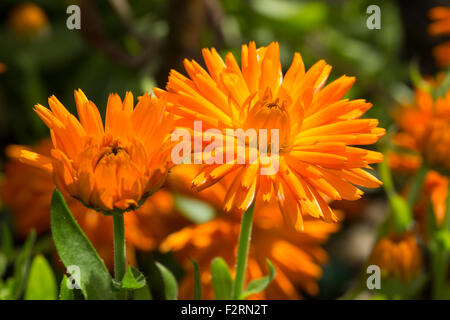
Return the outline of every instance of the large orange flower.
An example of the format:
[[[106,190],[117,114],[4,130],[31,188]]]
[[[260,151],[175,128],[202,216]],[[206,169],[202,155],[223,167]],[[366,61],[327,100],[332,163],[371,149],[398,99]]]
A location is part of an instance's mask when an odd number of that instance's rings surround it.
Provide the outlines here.
[[[201,120],[203,131],[216,127],[226,136],[226,129],[258,129],[278,130],[279,156],[273,153],[260,153],[255,163],[239,164],[236,157],[222,164],[213,164],[206,166],[193,182],[194,187],[199,190],[209,187],[225,176],[232,175],[234,182],[229,189],[225,201],[225,210],[246,211],[255,199],[267,203],[276,198],[286,220],[298,229],[303,229],[303,217],[309,216],[335,222],[337,218],[328,205],[326,199],[338,200],[343,199],[356,200],[364,193],[354,185],[372,188],[380,186],[380,181],[365,170],[372,163],[380,162],[383,158],[380,153],[351,146],[373,144],[385,133],[384,129],[378,127],[377,119],[359,119],[372,105],[364,100],[354,100],[342,99],[354,82],[354,78],[343,76],[325,86],[331,67],[322,60],[306,71],[299,53],[295,54],[292,65],[283,77],[279,56],[279,45],[275,43],[257,49],[254,42],[242,46],[241,68],[232,54],[228,53],[224,62],[215,49],[204,49],[203,54],[208,72],[194,61],[184,60],[189,79],[172,69],[166,91],[154,90],[158,96],[165,96],[170,103],[167,109],[181,117],[176,125],[194,130],[194,120]],[[215,153],[234,154],[234,148],[225,148]],[[268,168],[280,168],[268,174],[261,173]],[[270,135],[266,141],[272,141]]]
[[[0,186],[0,195],[4,203],[13,213],[15,228],[19,235],[25,237],[33,228],[39,233],[48,231],[50,227],[50,205],[52,193],[55,187],[52,177],[51,172],[20,162],[16,159],[24,152],[36,152],[44,156],[50,156],[52,145],[51,140],[44,140],[35,147],[27,148],[20,146],[8,146],[7,153],[11,160],[5,164],[5,177]],[[172,195],[165,189],[160,189],[137,210],[124,215],[128,257],[132,260],[134,255],[134,249],[145,250],[154,250],[168,234],[179,230],[187,225],[188,221],[175,211]],[[72,213],[82,229],[93,244],[108,267],[113,267],[113,234],[112,219],[98,214],[93,210],[87,208],[75,199],[66,194],[65,198]]]
[[[133,95],[128,91],[123,102],[117,94],[110,94],[107,105],[105,127],[104,127],[98,110],[92,101],[88,101],[82,90],[78,90],[74,93],[80,122],[53,96],[49,98],[50,110],[40,105],[36,105],[36,112],[50,129],[53,145],[50,158],[30,151],[24,151],[21,155],[22,161],[41,167],[54,172],[57,187],[67,194],[79,200],[89,207],[107,214],[113,211],[124,211],[136,209],[154,192],[161,186],[167,173],[167,155],[170,148],[165,143],[171,128],[171,116],[166,115],[164,102],[148,95],[142,96],[134,109]]]
[[[446,35],[450,35],[450,7],[435,7],[429,11],[429,18],[435,22],[430,24],[429,29],[429,34],[436,36]],[[433,51],[433,54],[438,64],[439,65],[444,67],[450,65],[450,41],[446,41],[441,44],[435,47]]]
[[[382,275],[386,277],[394,277],[405,282],[408,282],[418,276],[422,267],[422,255],[414,234],[409,232],[400,235],[392,234],[381,239],[375,246],[369,259],[369,264],[377,265],[380,267]]]
[[[322,273],[320,265],[327,261],[327,253],[319,246],[326,241],[331,233],[337,230],[337,225],[306,217],[304,223],[304,232],[300,233],[285,226],[276,203],[255,208],[255,222],[252,232],[252,243],[250,248],[246,280],[247,282],[264,276],[268,274],[266,258],[272,261],[276,269],[276,276],[265,292],[249,297],[259,299],[297,299],[302,297],[302,292],[311,295],[316,295],[318,291],[317,281]],[[232,269],[233,274],[240,228],[240,221],[235,212],[200,225],[189,226],[170,235],[161,245],[162,251],[173,251],[188,271],[180,286],[180,299],[192,299],[193,287],[193,274],[191,270],[189,257],[199,263],[204,299],[214,299],[211,280],[210,265],[213,258],[222,257]]]

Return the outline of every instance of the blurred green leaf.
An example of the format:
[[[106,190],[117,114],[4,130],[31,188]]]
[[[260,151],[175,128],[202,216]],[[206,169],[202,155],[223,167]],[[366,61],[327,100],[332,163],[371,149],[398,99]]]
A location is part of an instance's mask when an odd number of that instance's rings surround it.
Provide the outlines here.
[[[200,200],[195,199],[177,194],[175,196],[175,205],[176,209],[189,219],[194,222],[199,224],[209,221],[215,217],[215,209],[210,205]]]
[[[25,300],[56,300],[57,296],[57,287],[55,278],[51,267],[45,258],[41,255],[37,255],[33,260],[31,266],[27,284],[25,292]]]
[[[58,253],[62,261],[66,267],[73,266],[77,266],[80,270],[81,289],[86,299],[116,299],[117,295],[110,275],[102,260],[98,255],[94,248],[76,222],[69,210],[61,193],[56,188],[52,196],[51,209],[51,229],[54,242]]]
[[[251,281],[243,293],[241,297],[241,299],[245,299],[250,295],[258,293],[266,289],[268,286],[272,281],[275,276],[275,268],[269,259],[267,259],[267,263],[269,268],[269,275],[262,278]]]
[[[121,283],[122,289],[135,290],[142,288],[146,285],[146,281],[144,275],[138,270],[132,266],[130,267],[129,267]]]
[[[201,300],[202,296],[202,288],[200,275],[200,271],[198,263],[195,260],[191,259],[191,262],[193,266],[194,278],[194,300]]]
[[[218,258],[213,259],[211,263],[211,270],[213,287],[216,300],[229,300],[232,296],[233,282],[229,268],[225,261],[220,257],[216,257]]]
[[[29,268],[30,258],[32,248],[36,238],[34,230],[32,230],[29,235],[25,243],[16,259],[14,267],[14,271],[13,276],[7,279],[5,288],[2,293],[3,294],[0,299],[17,300],[21,296],[27,276]]]
[[[164,266],[156,261],[156,266],[157,266],[163,278],[165,295],[166,300],[177,300],[178,292],[178,287],[177,282],[175,278],[171,272]]]

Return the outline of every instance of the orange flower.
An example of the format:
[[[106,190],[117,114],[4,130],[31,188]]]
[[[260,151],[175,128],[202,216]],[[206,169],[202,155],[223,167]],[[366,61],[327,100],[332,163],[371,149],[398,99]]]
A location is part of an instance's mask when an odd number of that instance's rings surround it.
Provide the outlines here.
[[[422,266],[422,255],[414,234],[409,232],[399,235],[393,234],[383,238],[376,244],[369,259],[369,264],[379,266],[383,277],[394,277],[405,282],[408,282],[420,274]]]
[[[50,158],[27,150],[21,153],[21,160],[54,172],[57,188],[79,200],[89,207],[107,214],[117,211],[135,210],[154,192],[161,186],[167,173],[167,156],[169,149],[165,142],[171,127],[171,117],[166,115],[164,102],[148,95],[142,96],[134,109],[132,93],[128,92],[123,102],[117,94],[110,94],[107,105],[105,127],[104,129],[100,114],[93,102],[88,100],[82,91],[78,90],[74,94],[80,121],[70,114],[62,104],[53,96],[49,98],[50,110],[38,104],[35,111],[50,129],[53,145]]]
[[[19,146],[9,146],[6,153],[12,158],[5,165],[5,177],[0,186],[0,195],[5,205],[12,210],[16,230],[20,236],[25,237],[33,228],[39,233],[48,231],[50,227],[50,205],[52,193],[55,187],[51,172],[20,162],[16,159],[25,151],[30,152],[36,152],[44,156],[50,156],[52,145],[51,140],[45,140],[32,149]],[[173,200],[171,195],[166,189],[161,189],[148,199],[139,209],[124,216],[128,257],[133,263],[134,249],[145,250],[154,250],[167,235],[182,228],[189,223],[180,215],[175,213]],[[108,267],[113,268],[113,246],[112,219],[99,214],[83,205],[79,202],[65,193],[65,198],[72,213],[82,229],[93,244]]]
[[[420,233],[426,237],[427,235],[428,213],[428,206],[430,201],[433,208],[435,222],[438,227],[441,227],[444,221],[448,191],[448,185],[449,181],[447,177],[441,175],[435,171],[429,171],[426,175],[421,194],[414,209],[415,218],[418,220]]]
[[[415,102],[411,105],[406,105],[399,108],[395,111],[394,118],[399,127],[399,131],[394,137],[394,143],[401,147],[410,151],[418,153],[428,165],[434,169],[446,171],[450,170],[450,165],[448,161],[450,154],[450,90],[448,90],[445,96],[434,99],[430,93],[418,87],[415,93]]]
[[[383,161],[380,153],[355,147],[349,145],[366,145],[374,143],[385,133],[384,129],[377,127],[378,121],[374,119],[359,119],[372,105],[364,100],[341,99],[354,83],[354,78],[343,76],[324,87],[331,68],[322,59],[306,72],[299,52],[295,55],[291,66],[283,78],[279,56],[279,47],[277,43],[257,49],[254,42],[242,46],[241,68],[232,54],[228,52],[225,63],[214,49],[204,49],[203,54],[208,72],[194,61],[184,60],[189,79],[172,69],[166,92],[156,89],[155,93],[168,99],[168,110],[181,117],[176,123],[180,126],[194,130],[194,120],[202,120],[202,129],[217,128],[226,136],[226,129],[258,129],[278,130],[279,144],[279,156],[271,153],[261,154],[253,164],[239,164],[235,157],[223,164],[207,165],[192,183],[198,191],[209,187],[225,176],[231,175],[234,182],[229,189],[225,201],[225,210],[246,211],[255,199],[267,203],[276,197],[286,220],[298,229],[303,229],[303,218],[309,216],[337,222],[337,218],[328,205],[326,199],[338,200],[342,199],[353,200],[359,199],[363,193],[355,185],[374,188],[382,183],[362,168],[370,168],[369,164]],[[271,167],[280,169],[267,175],[261,172]],[[224,148],[226,155],[235,151]],[[272,141],[270,135],[267,140]]]
[[[337,225],[306,217],[304,223],[304,232],[300,233],[285,226],[275,202],[269,205],[265,204],[255,209],[255,222],[252,232],[252,243],[250,248],[246,281],[250,281],[264,276],[268,274],[266,258],[270,259],[276,269],[276,275],[274,280],[264,292],[251,296],[250,299],[299,299],[303,295],[296,288],[309,295],[316,295],[318,291],[317,281],[322,273],[320,265],[327,261],[327,254],[319,245],[327,240],[329,235],[337,229]],[[212,259],[219,256],[223,258],[232,269],[233,274],[240,227],[239,217],[233,213],[213,220],[204,224],[187,227],[170,235],[161,245],[162,251],[173,251],[182,262],[187,270],[191,270],[189,258],[193,259],[199,263],[203,293],[203,299],[214,299],[211,280],[210,265]],[[193,271],[188,271],[180,286],[180,299],[192,299],[193,287]],[[277,222],[273,224],[274,216]]]
[[[26,2],[15,7],[11,12],[9,21],[11,29],[18,35],[24,37],[30,37],[39,34],[48,24],[48,20],[46,15],[44,11],[38,6],[30,2]]]
[[[429,29],[429,34],[435,36],[450,35],[450,7],[434,7],[429,12],[429,18],[435,22],[430,24]],[[450,41],[447,41],[435,47],[433,51],[433,54],[439,66],[444,67],[450,65]]]

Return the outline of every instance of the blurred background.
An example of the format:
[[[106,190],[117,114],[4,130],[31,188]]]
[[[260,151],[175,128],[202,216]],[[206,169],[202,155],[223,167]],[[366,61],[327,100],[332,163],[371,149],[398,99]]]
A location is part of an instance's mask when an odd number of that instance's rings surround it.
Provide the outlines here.
[[[73,90],[79,88],[104,112],[109,92],[116,92],[122,96],[129,90],[137,97],[155,86],[164,87],[171,67],[183,72],[182,58],[193,58],[200,62],[202,47],[215,47],[222,55],[229,50],[239,57],[241,44],[254,40],[259,47],[274,41],[279,41],[283,70],[288,67],[295,51],[301,52],[307,68],[320,59],[325,59],[333,68],[331,80],[343,74],[356,77],[356,83],[349,93],[348,98],[364,98],[375,104],[366,116],[380,119],[381,127],[388,128],[391,123],[389,112],[392,107],[411,96],[410,78],[412,73],[418,70],[425,75],[433,75],[437,70],[431,51],[434,46],[443,41],[443,37],[431,37],[426,33],[429,22],[427,11],[434,6],[450,4],[443,0],[382,0],[333,0],[323,1],[263,0],[158,0],[60,1],[46,0],[27,2],[15,0],[1,0],[0,8],[0,168],[6,160],[5,147],[10,144],[32,145],[48,135],[48,130],[32,110],[36,102],[45,105],[49,95],[55,94],[71,112],[75,113]],[[351,286],[350,280],[360,271],[372,248],[377,226],[384,218],[387,206],[382,189],[377,189],[361,201],[339,204],[348,216],[341,231],[328,242],[327,248],[331,256],[320,283],[321,289],[318,298],[337,298]],[[366,26],[367,6],[377,4],[381,10],[381,30],[369,30]],[[65,11],[71,3],[81,7],[81,30],[68,30],[66,23],[70,15]],[[13,226],[12,214],[1,206],[0,222]],[[16,236],[15,241],[19,244],[24,240]]]

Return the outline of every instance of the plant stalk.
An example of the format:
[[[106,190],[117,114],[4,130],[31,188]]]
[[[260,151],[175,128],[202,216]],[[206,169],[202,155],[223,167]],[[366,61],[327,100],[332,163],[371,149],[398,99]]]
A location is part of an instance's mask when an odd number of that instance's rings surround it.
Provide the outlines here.
[[[244,286],[245,280],[246,271],[247,267],[248,255],[250,244],[252,228],[253,220],[254,206],[254,202],[248,210],[244,213],[242,217],[238,248],[237,256],[236,273],[234,284],[233,299],[239,300],[242,294]]]

